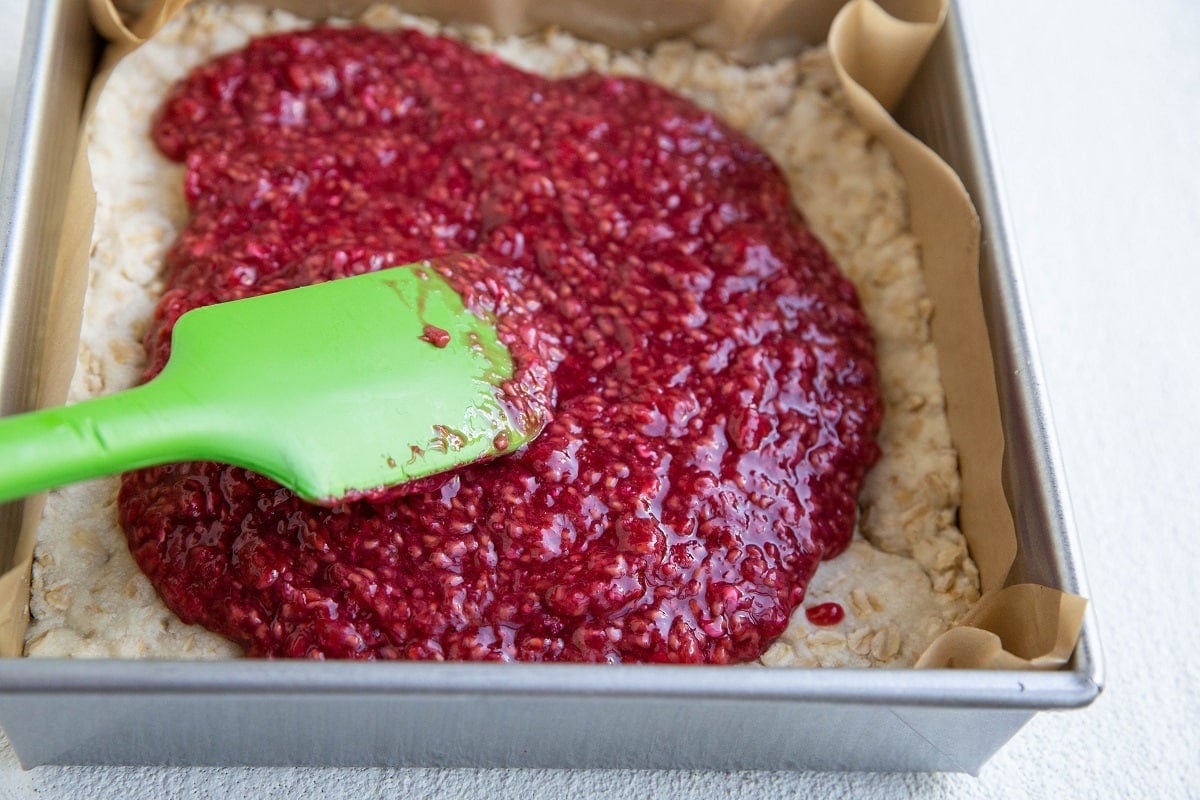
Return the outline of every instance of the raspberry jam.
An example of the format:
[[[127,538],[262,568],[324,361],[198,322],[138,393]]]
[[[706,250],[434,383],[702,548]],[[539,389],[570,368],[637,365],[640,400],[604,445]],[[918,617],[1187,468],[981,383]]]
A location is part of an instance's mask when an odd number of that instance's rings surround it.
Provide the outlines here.
[[[806,608],[805,615],[809,622],[817,626],[835,626],[844,619],[845,613],[844,608],[836,602],[828,602]]]
[[[690,103],[644,81],[591,74],[553,81],[527,74],[453,41],[409,32],[321,29],[260,39],[195,71],[170,95],[152,132],[164,154],[187,163],[185,190],[192,219],[168,255],[167,288],[147,337],[151,376],[165,364],[173,321],[191,307],[448,254],[476,252],[528,318],[500,338],[535,351],[557,393],[552,420],[539,438],[510,457],[470,467],[401,498],[318,508],[246,470],[209,463],[182,464],[131,472],[123,480],[119,511],[135,558],[179,617],[225,634],[258,656],[727,663],[754,659],[782,632],[819,562],[848,545],[861,478],[875,458],[880,408],[870,334],[854,293],[792,205],[778,167],[744,136]]]

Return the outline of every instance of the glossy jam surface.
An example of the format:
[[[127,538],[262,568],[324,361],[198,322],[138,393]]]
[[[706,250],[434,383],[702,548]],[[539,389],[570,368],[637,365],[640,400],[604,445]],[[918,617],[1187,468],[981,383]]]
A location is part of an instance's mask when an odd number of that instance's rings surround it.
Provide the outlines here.
[[[557,398],[552,421],[537,440],[513,456],[466,469],[427,490],[382,503],[354,502],[330,510],[309,505],[267,480],[240,469],[203,463],[148,469],[125,476],[119,509],[135,557],[176,613],[244,643],[249,654],[306,657],[704,662],[753,660],[783,630],[818,562],[848,545],[861,478],[875,457],[880,410],[870,336],[854,293],[793,208],[780,171],[752,142],[692,104],[643,81],[590,74],[554,81],[521,72],[451,41],[408,32],[321,29],[259,40],[192,73],[167,100],[153,134],[166,155],[187,162],[186,193],[193,217],[168,257],[168,288],[147,338],[152,374],[166,361],[171,324],[193,306],[451,253],[477,252],[530,317],[505,342],[523,341],[551,371]]]

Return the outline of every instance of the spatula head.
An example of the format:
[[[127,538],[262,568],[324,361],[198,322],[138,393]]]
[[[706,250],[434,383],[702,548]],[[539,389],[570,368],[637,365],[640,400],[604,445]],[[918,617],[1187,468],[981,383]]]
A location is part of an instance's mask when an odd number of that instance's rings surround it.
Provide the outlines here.
[[[513,377],[513,361],[490,320],[466,309],[460,295],[426,262],[198,309],[181,316],[173,331],[171,359],[159,377],[196,396],[197,430],[214,430],[206,458],[247,467],[275,479],[308,500],[329,504],[378,492],[515,450],[538,433],[504,401],[503,385]]]

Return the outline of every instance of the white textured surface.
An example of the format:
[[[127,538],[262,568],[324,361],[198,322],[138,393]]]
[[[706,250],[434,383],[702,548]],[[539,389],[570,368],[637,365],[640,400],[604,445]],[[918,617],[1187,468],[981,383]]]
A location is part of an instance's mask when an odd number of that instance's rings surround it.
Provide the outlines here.
[[[317,793],[329,799],[395,796],[508,797],[610,797],[667,796],[684,800],[725,797],[986,798],[1098,797],[1145,798],[1200,797],[1200,640],[1191,597],[1200,544],[1190,527],[1200,515],[1200,427],[1184,422],[1200,402],[1200,376],[1191,346],[1200,336],[1194,297],[1200,297],[1200,152],[1194,145],[1200,117],[1200,4],[1184,1],[961,0],[1000,155],[1000,169],[1025,270],[1039,343],[1108,662],[1106,691],[1090,709],[1039,715],[983,769],[982,776],[578,771],[41,768],[21,773],[7,747],[0,748],[0,798],[291,797]],[[0,32],[0,91],[9,91],[17,31],[6,25]],[[21,10],[20,0],[0,0],[4,20]]]

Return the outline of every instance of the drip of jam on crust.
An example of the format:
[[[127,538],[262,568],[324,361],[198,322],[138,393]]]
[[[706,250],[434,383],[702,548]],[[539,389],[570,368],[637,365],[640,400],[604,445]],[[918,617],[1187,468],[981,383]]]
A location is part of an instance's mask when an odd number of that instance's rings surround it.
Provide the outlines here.
[[[844,619],[845,613],[844,608],[836,602],[828,602],[806,608],[805,615],[809,622],[817,626],[831,626],[836,625]]]
[[[166,362],[171,325],[187,308],[447,254],[474,252],[490,265],[492,281],[533,321],[500,332],[505,344],[529,346],[558,392],[552,420],[540,437],[510,457],[465,469],[419,492],[381,503],[362,501],[322,509],[245,470],[202,462],[132,472],[124,478],[119,510],[134,556],[174,611],[242,643],[252,656],[728,663],[754,659],[782,632],[818,563],[848,546],[861,478],[875,458],[880,408],[870,336],[853,290],[804,224],[775,165],[749,140],[683,99],[643,81],[590,74],[553,81],[524,73],[448,39],[356,29],[318,29],[259,40],[196,70],[169,96],[153,133],[164,154],[187,163],[185,189],[192,219],[169,253],[166,292],[147,337],[151,376]]]

